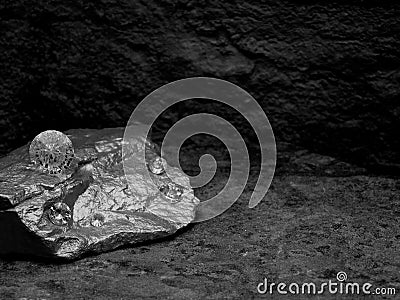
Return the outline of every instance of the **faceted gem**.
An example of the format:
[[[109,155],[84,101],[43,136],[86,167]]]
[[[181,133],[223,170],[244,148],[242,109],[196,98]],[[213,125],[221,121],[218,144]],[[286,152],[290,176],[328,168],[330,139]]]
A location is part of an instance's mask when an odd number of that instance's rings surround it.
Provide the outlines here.
[[[157,157],[151,161],[148,166],[150,171],[154,174],[159,175],[163,173],[164,173],[165,170],[163,164],[164,164],[164,160],[160,157]]]
[[[181,199],[182,194],[183,196],[183,187],[180,186],[174,183],[169,183],[160,187],[160,190],[166,197],[174,202],[179,202]]]
[[[99,227],[103,226],[104,220],[104,219],[103,215],[97,214],[95,214],[92,219],[91,221],[91,225],[95,227]]]
[[[74,154],[74,149],[71,140],[64,134],[58,131],[53,130],[49,130],[41,133],[34,138],[30,145],[29,151],[30,157],[32,162],[39,166],[40,169],[50,174],[59,174],[70,167]]]
[[[72,217],[70,208],[67,204],[59,202],[57,202],[51,206],[48,213],[48,217],[49,219],[54,225],[61,226],[67,225],[70,221]]]

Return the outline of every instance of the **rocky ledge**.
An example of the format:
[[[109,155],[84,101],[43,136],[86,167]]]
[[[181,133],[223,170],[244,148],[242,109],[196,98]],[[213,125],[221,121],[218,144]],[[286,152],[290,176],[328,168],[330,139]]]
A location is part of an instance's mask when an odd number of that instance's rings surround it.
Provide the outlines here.
[[[152,174],[149,178],[146,165],[131,168],[127,176],[131,176],[134,186],[128,186],[123,167],[122,154],[123,127],[98,130],[82,129],[65,132],[71,140],[75,149],[75,157],[70,169],[62,175],[53,175],[42,172],[30,162],[28,145],[15,150],[0,160],[0,223],[2,230],[0,234],[0,254],[22,254],[66,258],[76,258],[88,253],[97,253],[114,249],[122,245],[132,244],[170,235],[191,222],[195,214],[195,209],[199,201],[194,195],[187,176],[177,168],[170,167],[168,174]],[[150,162],[158,157],[157,147],[144,137],[138,136],[128,141],[133,150],[124,159],[143,157],[141,152],[145,150],[146,162]],[[182,194],[176,202],[165,194],[165,187],[174,182],[182,186]]]

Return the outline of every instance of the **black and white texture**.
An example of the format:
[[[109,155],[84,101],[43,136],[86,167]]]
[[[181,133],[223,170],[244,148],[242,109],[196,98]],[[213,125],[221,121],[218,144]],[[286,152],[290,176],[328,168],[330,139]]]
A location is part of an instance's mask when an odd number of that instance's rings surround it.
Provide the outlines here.
[[[345,271],[352,282],[369,282],[376,286],[395,287],[399,292],[400,230],[399,165],[400,141],[398,137],[400,80],[400,5],[395,1],[356,0],[350,1],[305,0],[301,1],[174,1],[170,0],[116,1],[16,1],[0,2],[0,70],[0,119],[1,133],[0,153],[4,155],[29,141],[46,129],[97,128],[124,126],[136,104],[151,91],[170,81],[192,76],[208,76],[226,79],[248,90],[265,110],[275,133],[278,149],[277,171],[267,197],[252,211],[246,205],[257,175],[257,145],[246,123],[232,111],[215,103],[194,100],[168,111],[155,128],[153,139],[160,142],[164,131],[180,118],[192,112],[213,112],[231,120],[247,138],[254,162],[248,187],[234,206],[218,218],[188,227],[178,235],[158,242],[84,258],[69,264],[55,265],[46,261],[32,261],[25,257],[4,257],[0,262],[0,298],[84,298],[237,299],[258,298],[256,286],[264,277],[287,282],[320,282],[335,278],[338,271]],[[229,159],[220,144],[205,137],[199,137],[187,142],[182,152],[182,164],[186,173],[198,173],[198,153],[212,152],[219,164],[219,171],[210,184],[194,191],[200,199],[211,197],[222,187],[229,169]]]

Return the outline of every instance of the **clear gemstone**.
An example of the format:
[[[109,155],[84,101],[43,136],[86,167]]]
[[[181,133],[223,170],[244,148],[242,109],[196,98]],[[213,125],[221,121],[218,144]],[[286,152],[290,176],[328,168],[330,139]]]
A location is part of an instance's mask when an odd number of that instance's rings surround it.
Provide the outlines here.
[[[154,174],[159,175],[163,173],[164,173],[165,169],[164,168],[164,160],[160,157],[156,157],[156,158],[152,160],[149,164],[149,170]]]
[[[68,169],[72,162],[74,155],[74,149],[71,140],[64,134],[58,131],[53,130],[49,130],[41,133],[34,138],[30,145],[29,151],[30,157],[32,162],[39,166],[40,169],[50,174],[59,174]]]
[[[95,227],[100,227],[102,226],[104,222],[104,218],[103,215],[97,214],[95,215],[94,215],[91,221],[91,225]]]
[[[49,219],[54,225],[61,226],[67,225],[70,221],[72,216],[71,215],[71,211],[68,205],[64,203],[58,202],[57,202],[50,207],[48,215]]]
[[[91,221],[91,225],[95,227],[100,227],[104,224],[100,221],[102,220],[95,219]]]
[[[180,186],[174,183],[170,183],[160,187],[160,190],[166,197],[174,202],[178,202],[180,201],[183,194],[183,187]]]

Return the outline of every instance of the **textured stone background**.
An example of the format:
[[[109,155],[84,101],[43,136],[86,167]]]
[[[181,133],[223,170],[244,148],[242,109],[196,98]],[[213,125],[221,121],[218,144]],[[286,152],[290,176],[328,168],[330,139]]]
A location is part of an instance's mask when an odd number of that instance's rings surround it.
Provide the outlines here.
[[[1,155],[23,144],[45,129],[96,128],[124,126],[137,103],[152,90],[170,81],[190,76],[211,76],[230,80],[251,92],[267,112],[278,139],[317,152],[330,155],[368,167],[379,172],[399,172],[400,140],[397,135],[400,124],[399,88],[400,72],[400,5],[394,1],[361,0],[330,3],[332,1],[193,1],[185,0],[133,1],[129,0],[77,1],[5,1],[0,2],[0,70],[0,93]]]
[[[400,256],[399,142],[400,20],[400,5],[393,1],[224,1],[41,1],[18,1],[0,2],[0,37],[2,54],[0,58],[0,112],[1,136],[0,153],[4,154],[29,140],[44,129],[96,128],[124,126],[136,103],[154,89],[167,82],[189,76],[212,76],[227,79],[250,91],[267,112],[279,144],[278,170],[267,198],[252,211],[246,208],[252,185],[256,179],[257,169],[253,169],[249,186],[238,202],[225,214],[208,222],[191,226],[176,237],[153,244],[119,250],[67,264],[51,264],[47,262],[12,258],[0,260],[0,298],[46,298],[100,299],[119,298],[202,299],[246,299],[257,297],[256,286],[264,277],[276,282],[324,282],[335,278],[337,271],[346,271],[351,282],[370,282],[376,287],[395,287],[400,294]],[[251,129],[224,106],[193,101],[166,114],[156,129],[161,132],[180,117],[192,111],[217,111],[239,126],[252,146]],[[187,144],[182,159],[185,170],[194,174],[198,169],[192,155],[209,149],[204,139]],[[209,185],[196,191],[198,196],[206,198],[218,192],[226,179],[227,171],[222,167]],[[214,142],[212,152],[218,154],[221,148]],[[217,159],[223,163],[226,158],[223,153]]]

